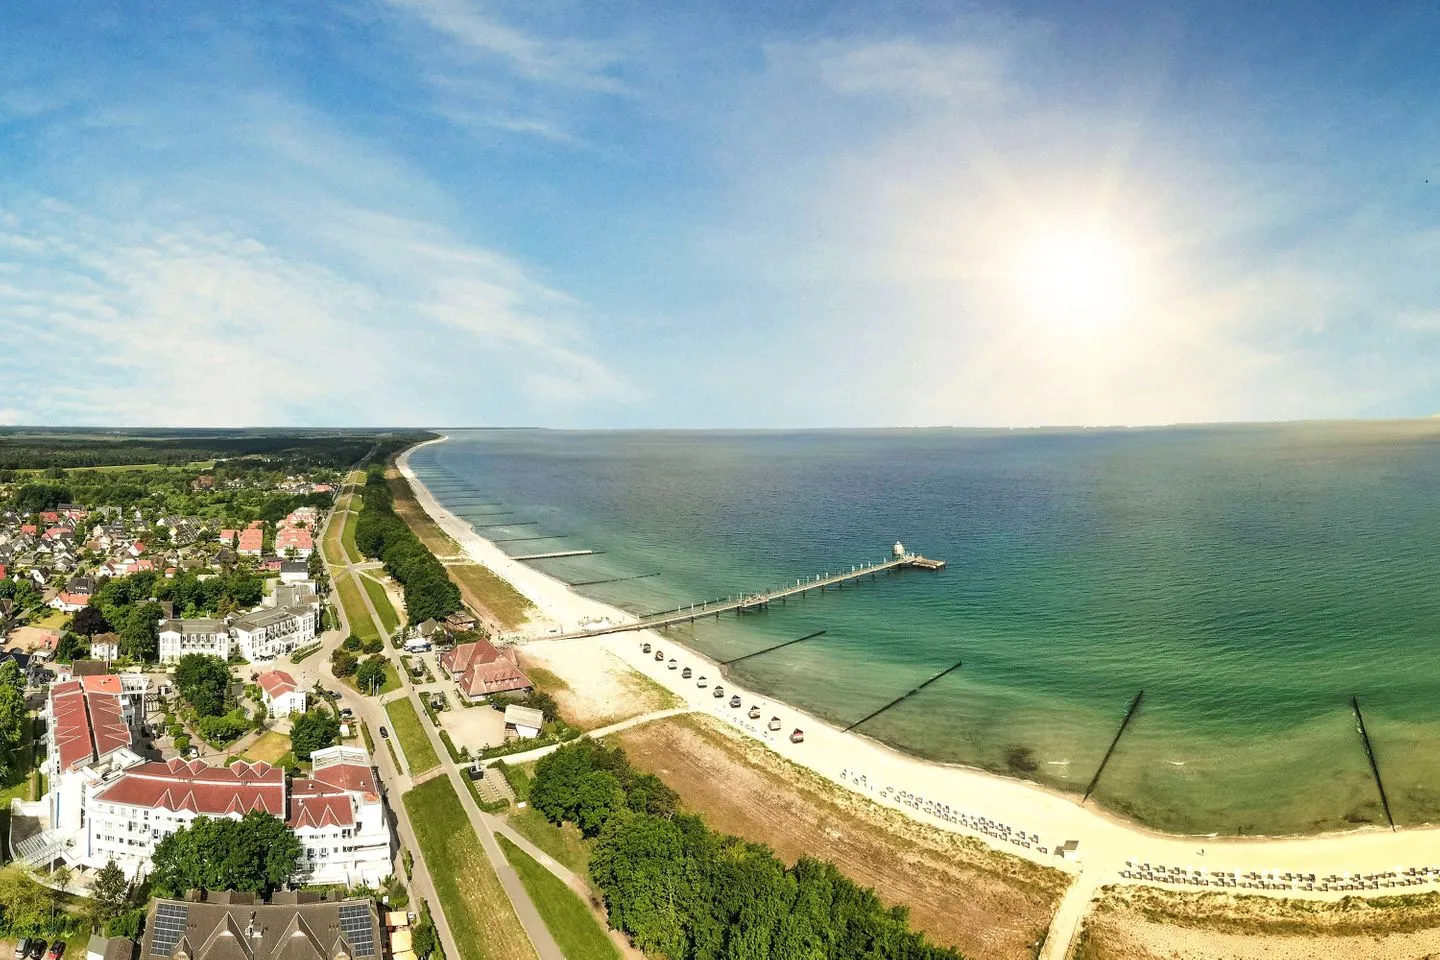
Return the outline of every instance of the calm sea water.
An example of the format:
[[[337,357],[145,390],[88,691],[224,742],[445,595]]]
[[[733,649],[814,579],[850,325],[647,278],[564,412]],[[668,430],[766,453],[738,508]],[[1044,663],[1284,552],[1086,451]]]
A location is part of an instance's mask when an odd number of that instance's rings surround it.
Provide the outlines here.
[[[604,553],[535,563],[566,582],[658,575],[577,589],[638,614],[759,588],[885,556],[893,540],[950,564],[942,574],[906,571],[753,614],[679,628],[676,634],[707,654],[724,659],[823,629],[824,636],[737,664],[734,678],[841,724],[853,721],[959,660],[964,667],[860,728],[862,732],[917,755],[1024,777],[1064,790],[1083,791],[1136,692],[1146,695],[1095,793],[1099,803],[1158,828],[1197,833],[1304,833],[1384,820],[1349,705],[1359,696],[1397,822],[1440,820],[1440,422],[1429,422],[1247,426],[1121,431],[894,431],[775,433],[464,431],[414,454],[411,463],[441,501],[514,554],[583,547]]]

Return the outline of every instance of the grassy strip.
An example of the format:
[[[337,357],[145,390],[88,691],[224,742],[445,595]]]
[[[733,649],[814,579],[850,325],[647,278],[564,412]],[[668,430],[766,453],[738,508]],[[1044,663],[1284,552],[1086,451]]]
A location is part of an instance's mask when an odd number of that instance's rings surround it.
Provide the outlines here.
[[[619,960],[620,954],[587,906],[568,886],[504,836],[496,836],[498,843],[534,902],[544,922],[567,960]]]
[[[455,960],[520,960],[537,956],[447,776],[435,778],[405,794],[403,800],[449,926],[461,955]]]
[[[399,618],[384,586],[375,580],[365,575],[360,575],[359,579],[379,617],[383,628],[388,633],[394,634],[399,625]]]
[[[340,502],[335,509],[331,520],[321,543],[322,551],[327,562],[333,566],[338,566],[347,563],[347,559],[342,550],[341,538],[348,516],[343,504],[349,498],[342,498]]]
[[[574,824],[556,825],[550,822],[540,813],[531,807],[509,815],[507,822],[515,831],[576,874],[583,877],[588,876],[590,847]]]
[[[297,651],[291,654],[290,659],[292,663],[298,663],[318,652],[322,649],[322,645],[318,643],[304,650]]]
[[[367,752],[373,754],[374,750],[374,742],[367,724],[362,721],[360,723],[360,729]]]
[[[36,778],[31,774],[36,762],[35,749],[35,720],[33,716],[27,715],[22,722],[22,734],[18,756],[13,757],[7,785],[0,792],[0,809],[9,810],[11,799],[32,800],[33,796],[32,786]]]
[[[399,756],[392,739],[387,738],[384,742],[391,755],[396,770],[403,772],[405,768]]]
[[[353,576],[342,575],[335,581],[351,632],[362,640],[379,639],[379,634],[369,613]]]
[[[386,711],[391,720],[393,733],[399,739],[401,748],[409,762],[411,775],[416,776],[434,768],[440,764],[440,760],[429,740],[409,698],[405,697],[386,703]]]
[[[356,524],[355,520],[361,507],[363,499],[359,494],[353,494],[350,499],[348,509],[353,512],[346,515],[341,535],[341,543],[351,563],[359,563],[364,559],[357,546],[355,540]]]

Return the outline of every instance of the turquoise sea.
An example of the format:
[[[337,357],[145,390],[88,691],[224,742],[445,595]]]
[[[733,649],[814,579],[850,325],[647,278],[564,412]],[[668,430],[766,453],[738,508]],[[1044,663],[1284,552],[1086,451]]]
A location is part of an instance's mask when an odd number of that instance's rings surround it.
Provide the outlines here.
[[[451,440],[417,450],[410,462],[439,499],[513,554],[586,547],[602,554],[534,563],[567,582],[643,577],[576,589],[639,614],[760,588],[884,557],[895,540],[950,565],[943,573],[904,571],[757,613],[676,629],[684,641],[721,660],[823,629],[824,636],[737,664],[734,678],[841,724],[850,723],[959,660],[964,667],[859,729],[915,755],[1024,777],[1067,791],[1083,791],[1136,692],[1145,698],[1105,772],[1094,802],[1160,829],[1197,833],[1304,833],[1384,821],[1349,704],[1360,701],[1397,823],[1440,822],[1440,421],[1072,431],[580,432],[525,430],[449,431]]]

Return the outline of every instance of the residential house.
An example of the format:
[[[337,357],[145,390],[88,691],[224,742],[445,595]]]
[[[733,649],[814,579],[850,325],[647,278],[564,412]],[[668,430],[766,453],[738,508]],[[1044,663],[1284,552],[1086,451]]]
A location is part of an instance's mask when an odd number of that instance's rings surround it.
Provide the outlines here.
[[[293,676],[283,671],[271,670],[259,674],[257,679],[270,717],[277,718],[306,712],[306,691],[298,686]]]
[[[511,704],[506,707],[504,714],[505,727],[508,734],[513,731],[518,738],[527,739],[538,737],[543,726],[543,712],[538,709]]]
[[[90,643],[90,657],[95,660],[111,661],[120,657],[119,635],[115,633],[102,633],[92,636]]]
[[[339,883],[350,885],[362,883],[376,888],[392,871],[393,847],[380,787],[363,747],[336,746],[313,751],[311,776],[292,780],[289,826],[304,846],[305,882],[312,884]]]
[[[313,539],[309,529],[288,526],[281,529],[276,533],[274,551],[279,556],[288,557],[307,558],[313,553],[314,547]]]
[[[279,571],[282,583],[291,584],[309,581],[309,565],[307,561],[302,559],[284,560]]]
[[[263,545],[264,533],[262,529],[252,528],[239,532],[238,539],[238,553],[243,556],[252,556],[259,557],[263,551]]]

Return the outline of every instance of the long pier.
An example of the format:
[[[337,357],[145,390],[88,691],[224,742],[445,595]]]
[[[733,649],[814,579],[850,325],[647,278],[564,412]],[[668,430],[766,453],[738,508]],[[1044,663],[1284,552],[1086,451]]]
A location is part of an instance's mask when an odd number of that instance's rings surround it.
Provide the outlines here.
[[[855,581],[891,570],[905,568],[935,570],[944,569],[944,562],[909,553],[877,563],[853,567],[840,573],[820,575],[770,590],[698,604],[650,615],[623,623],[597,626],[593,629],[575,631],[545,638],[550,639],[567,639],[665,627],[731,612],[740,613],[765,609],[773,602]],[[595,551],[567,551],[558,553],[513,557],[517,560],[544,559],[556,556],[584,555]]]
[[[591,549],[576,549],[532,554],[511,556],[510,560],[525,561],[592,555],[602,552]]]

